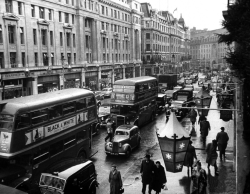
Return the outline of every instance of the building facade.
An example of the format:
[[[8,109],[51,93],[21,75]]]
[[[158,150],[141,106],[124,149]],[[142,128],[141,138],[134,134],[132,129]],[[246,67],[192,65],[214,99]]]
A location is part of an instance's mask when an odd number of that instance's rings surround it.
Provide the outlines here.
[[[140,3],[134,0],[19,0],[2,0],[0,3],[0,78],[1,82],[0,91],[0,99],[7,99],[75,87],[89,87],[96,90],[111,86],[115,80],[130,77],[141,76],[141,25],[142,15]]]
[[[141,5],[144,16],[142,22],[142,53],[143,69],[142,74],[149,75],[161,73],[161,74],[174,71],[178,68],[175,67],[182,67],[182,62],[188,61],[190,54],[190,48],[189,44],[190,40],[190,32],[185,24],[184,20],[182,17],[178,20],[171,14],[167,11],[157,11],[153,9],[149,3],[142,3]]]
[[[218,38],[217,34],[221,34],[226,33],[226,29],[220,29],[209,31],[207,29],[201,30],[196,30],[196,28],[192,28],[194,29],[191,29],[191,40],[190,45],[192,60],[192,64],[197,67],[197,66],[201,66],[202,68],[209,69],[218,69],[226,67],[226,62],[224,58],[226,56],[227,48],[228,48],[226,44],[224,43],[218,43]]]

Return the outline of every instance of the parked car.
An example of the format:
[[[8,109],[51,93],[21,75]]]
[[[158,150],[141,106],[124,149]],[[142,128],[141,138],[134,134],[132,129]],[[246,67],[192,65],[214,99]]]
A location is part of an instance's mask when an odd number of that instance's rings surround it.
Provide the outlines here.
[[[109,118],[110,116],[110,104],[102,104],[99,108],[98,115],[100,126],[100,128],[106,128],[107,121],[106,123],[107,118]]]
[[[85,193],[88,194],[95,194],[96,192],[96,187],[98,186],[96,170],[94,165],[92,161],[86,161],[86,162],[73,166],[61,172],[55,173],[49,174],[51,173],[42,173],[40,179],[39,185],[41,193],[44,194],[50,193],[71,194]]]
[[[104,88],[104,90],[103,88],[101,92],[104,96],[105,97],[111,97],[111,94],[113,90],[112,88]]]
[[[130,156],[132,150],[140,146],[141,136],[140,137],[140,132],[138,127],[133,125],[120,125],[116,130],[113,139],[113,141],[111,142],[106,143],[105,147],[105,151],[107,155],[124,155],[128,157]]]

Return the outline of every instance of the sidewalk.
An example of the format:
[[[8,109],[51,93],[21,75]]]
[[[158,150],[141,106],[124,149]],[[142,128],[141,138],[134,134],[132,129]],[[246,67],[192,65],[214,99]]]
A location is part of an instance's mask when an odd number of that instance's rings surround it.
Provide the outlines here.
[[[196,132],[197,136],[190,138],[193,142],[194,147],[197,148],[196,153],[198,158],[201,162],[203,167],[206,171],[208,175],[208,186],[209,194],[236,194],[236,172],[233,171],[233,132],[234,128],[233,121],[225,122],[219,119],[219,111],[214,110],[209,112],[208,119],[211,125],[211,130],[207,138],[207,143],[209,143],[216,138],[217,133],[220,131],[220,127],[224,126],[228,134],[230,139],[228,145],[226,153],[226,161],[221,163],[219,159],[217,159],[217,163],[219,168],[219,176],[215,176],[213,167],[210,167],[210,173],[208,173],[207,165],[205,161],[206,159],[206,154],[202,145],[202,142],[200,142],[200,136],[199,127],[196,123]],[[168,190],[162,190],[161,194],[190,194],[190,179],[187,175],[187,168],[183,166],[183,171],[179,173],[174,173],[166,172],[167,180],[167,184]],[[142,183],[141,185],[140,169],[140,165],[141,161],[137,161],[133,172],[129,172],[126,176],[127,177],[124,181],[125,194],[141,193]],[[164,167],[164,164],[159,146],[159,144],[149,151],[153,154],[152,160],[156,161],[160,161]],[[182,124],[185,129],[189,131],[191,130],[191,124],[188,118],[182,121]],[[211,103],[211,108],[216,108],[217,104],[215,95]],[[244,183],[244,178],[241,178],[239,182]],[[244,141],[240,140],[241,141],[237,143],[242,143]],[[244,160],[244,158],[240,158],[238,162],[242,159]],[[245,170],[247,165],[242,169]],[[240,148],[240,152],[244,151]],[[245,165],[241,165],[242,167]]]

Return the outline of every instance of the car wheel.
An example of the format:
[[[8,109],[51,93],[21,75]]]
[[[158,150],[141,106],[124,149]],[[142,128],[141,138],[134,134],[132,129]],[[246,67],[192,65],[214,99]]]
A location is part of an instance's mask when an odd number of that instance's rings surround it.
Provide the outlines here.
[[[78,160],[83,161],[87,159],[86,154],[84,151],[82,151],[78,153],[77,159],[80,159]]]
[[[92,185],[89,191],[89,194],[96,194],[96,187],[93,185]]]
[[[126,157],[129,157],[131,153],[131,150],[129,148],[126,152]]]

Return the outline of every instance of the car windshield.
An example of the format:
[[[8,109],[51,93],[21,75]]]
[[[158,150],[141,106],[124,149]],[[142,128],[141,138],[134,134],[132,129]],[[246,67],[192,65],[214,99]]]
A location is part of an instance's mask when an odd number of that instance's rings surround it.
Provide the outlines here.
[[[6,130],[11,131],[13,127],[14,117],[13,115],[1,114],[0,115],[0,129],[2,129]]]
[[[41,176],[39,185],[42,186],[51,187],[57,189],[63,190],[66,182],[65,180],[58,177],[50,176],[51,175],[46,175],[42,174]]]
[[[130,134],[126,131],[117,131],[116,130],[115,135],[121,135],[128,136]]]

